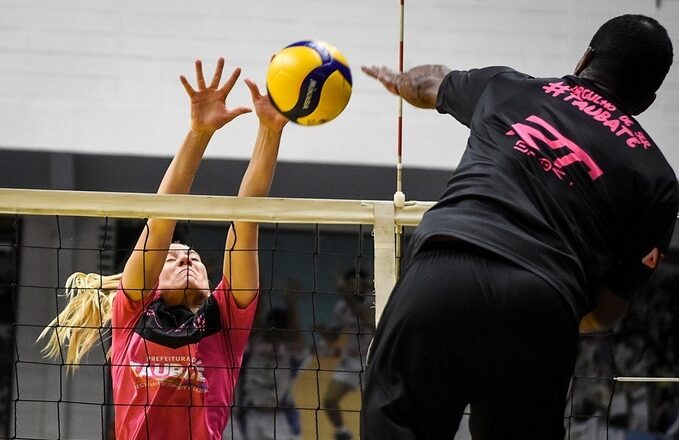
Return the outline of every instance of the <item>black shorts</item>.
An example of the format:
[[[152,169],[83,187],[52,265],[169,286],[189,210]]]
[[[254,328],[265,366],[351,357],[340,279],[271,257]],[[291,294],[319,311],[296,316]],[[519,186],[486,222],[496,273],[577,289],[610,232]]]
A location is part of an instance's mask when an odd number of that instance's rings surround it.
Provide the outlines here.
[[[551,285],[536,275],[493,253],[462,242],[454,242],[421,251],[413,260],[395,287],[379,323],[368,359],[367,373],[362,405],[361,440],[414,439],[453,440],[467,403],[471,405],[470,430],[474,439],[518,439],[563,440],[566,396],[574,366],[578,333],[577,322],[565,300]]]

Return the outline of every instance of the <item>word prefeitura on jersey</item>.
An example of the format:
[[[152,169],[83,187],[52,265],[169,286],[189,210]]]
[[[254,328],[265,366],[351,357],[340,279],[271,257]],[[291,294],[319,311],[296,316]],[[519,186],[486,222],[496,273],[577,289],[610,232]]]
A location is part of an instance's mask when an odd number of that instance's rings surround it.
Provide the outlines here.
[[[649,149],[652,145],[644,132],[640,130],[634,131],[635,120],[624,114],[616,115],[616,113],[620,113],[614,104],[604,98],[596,92],[580,85],[570,86],[562,81],[550,83],[542,88],[545,92],[553,97],[561,97],[565,102],[569,102],[575,107],[585,114],[591,117],[606,127],[614,134],[619,137],[626,136],[626,143],[628,147],[635,148],[640,145],[645,149]]]

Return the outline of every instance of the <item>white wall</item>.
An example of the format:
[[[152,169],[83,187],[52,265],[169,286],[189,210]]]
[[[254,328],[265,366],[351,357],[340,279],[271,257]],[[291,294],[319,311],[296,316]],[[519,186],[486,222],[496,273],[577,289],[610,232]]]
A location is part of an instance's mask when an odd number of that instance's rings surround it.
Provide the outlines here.
[[[121,0],[110,2],[91,0],[0,0],[0,148],[11,148],[171,156],[188,126],[187,99],[177,77],[181,74],[193,75],[193,60],[200,56],[209,72],[217,56],[227,56],[227,67],[242,66],[244,74],[262,83],[270,55],[288,43],[302,39],[323,39],[337,46],[348,58],[354,73],[354,93],[348,107],[338,119],[318,128],[290,126],[284,140],[281,160],[381,165],[395,164],[397,101],[359,71],[360,64],[398,65],[399,0],[249,0],[245,1]],[[535,75],[559,76],[570,72],[598,26],[611,16],[632,12],[652,15],[667,27],[679,52],[679,0],[663,0],[659,9],[655,0],[436,0],[418,1],[406,0],[405,25],[405,67],[426,63],[442,63],[458,69],[502,63]],[[457,163],[465,144],[466,130],[445,117],[404,107],[404,166],[451,168]],[[675,66],[660,92],[656,106],[640,118],[675,168],[679,171],[679,151],[675,143],[679,136],[679,66]],[[214,140],[207,157],[247,158],[256,127],[255,115],[247,115],[227,126]],[[250,104],[247,90],[241,82],[229,98],[232,105]]]

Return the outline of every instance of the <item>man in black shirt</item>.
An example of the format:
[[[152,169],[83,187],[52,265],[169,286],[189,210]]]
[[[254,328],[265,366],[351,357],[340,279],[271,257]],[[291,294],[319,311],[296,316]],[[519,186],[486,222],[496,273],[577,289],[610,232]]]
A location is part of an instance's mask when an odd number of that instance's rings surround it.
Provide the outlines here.
[[[409,250],[411,261],[395,288],[379,324],[369,356],[362,412],[362,439],[453,439],[466,405],[471,404],[470,429],[475,439],[563,439],[566,393],[573,370],[578,332],[608,331],[624,314],[630,298],[646,280],[668,247],[679,205],[679,191],[675,174],[654,142],[633,117],[650,106],[672,62],[672,45],[665,29],[653,18],[629,14],[609,20],[597,31],[573,75],[558,78],[535,78],[504,66],[453,72],[444,66],[419,66],[400,75],[384,67],[363,67],[364,72],[380,81],[390,91],[416,106],[449,114],[471,129],[465,153],[437,204],[428,211],[414,233]]]

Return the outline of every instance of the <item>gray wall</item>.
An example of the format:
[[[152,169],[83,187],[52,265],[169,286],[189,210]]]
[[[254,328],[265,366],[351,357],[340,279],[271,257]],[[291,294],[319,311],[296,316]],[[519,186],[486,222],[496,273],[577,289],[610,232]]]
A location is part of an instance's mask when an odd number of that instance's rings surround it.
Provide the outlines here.
[[[262,85],[270,55],[291,42],[306,39],[323,39],[337,46],[349,60],[354,80],[353,95],[346,110],[335,120],[321,127],[289,127],[280,152],[284,161],[389,166],[395,163],[397,100],[359,70],[360,65],[399,65],[400,6],[396,0],[347,0],[342,2],[297,0],[202,1],[198,9],[193,2],[174,0],[120,0],[113,3],[78,0],[43,1],[33,0],[0,0],[0,144],[21,148],[87,153],[171,156],[188,127],[187,98],[177,78],[181,73],[193,78],[193,59],[202,58],[209,73],[219,55],[227,57],[227,69],[241,65],[244,74]],[[643,13],[656,17],[668,28],[676,49],[679,45],[679,0],[455,0],[405,1],[404,67],[436,62],[460,69],[493,65],[507,65],[536,76],[558,76],[571,73],[597,28],[608,18],[625,13]],[[404,161],[407,167],[451,168],[458,162],[465,144],[466,130],[448,118],[405,105],[404,110]],[[676,171],[679,167],[679,150],[672,147],[679,134],[679,68],[671,70],[654,107],[640,118],[657,143],[665,149]],[[217,134],[207,153],[209,157],[242,159],[248,157],[256,128],[255,115],[240,117]],[[232,106],[251,103],[247,88],[239,81],[229,99]]]

